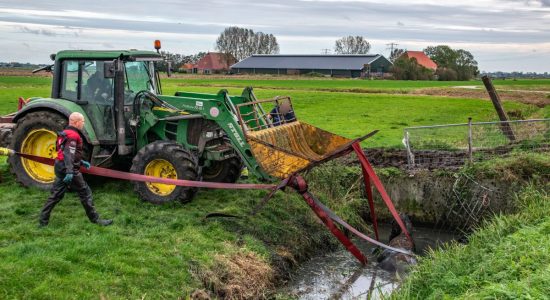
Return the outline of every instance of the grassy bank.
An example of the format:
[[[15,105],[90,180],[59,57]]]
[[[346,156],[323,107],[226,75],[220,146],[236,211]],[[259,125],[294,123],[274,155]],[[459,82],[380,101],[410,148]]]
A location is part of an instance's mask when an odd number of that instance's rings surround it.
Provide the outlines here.
[[[486,223],[470,237],[467,245],[455,244],[444,249],[433,252],[428,256],[423,258],[405,282],[399,292],[392,296],[396,299],[546,299],[550,293],[550,238],[550,197],[546,190],[530,186],[520,193],[517,199],[519,211],[511,215],[501,215]]]
[[[277,280],[296,263],[315,253],[334,247],[335,242],[318,222],[305,203],[291,192],[277,194],[257,216],[244,219],[203,219],[206,214],[212,212],[226,212],[241,215],[248,213],[266,192],[255,191],[214,191],[202,190],[192,202],[186,205],[174,204],[157,206],[139,201],[132,190],[132,185],[126,182],[93,179],[90,183],[94,193],[95,205],[102,216],[114,219],[114,226],[102,227],[89,223],[75,193],[68,194],[53,212],[50,225],[42,230],[37,227],[39,211],[48,195],[46,191],[19,187],[8,173],[7,164],[1,163],[0,168],[3,178],[0,191],[0,299],[26,298],[30,299],[105,298],[144,299],[174,299],[187,295],[195,289],[206,287],[221,295],[247,295],[253,298],[269,292]]]

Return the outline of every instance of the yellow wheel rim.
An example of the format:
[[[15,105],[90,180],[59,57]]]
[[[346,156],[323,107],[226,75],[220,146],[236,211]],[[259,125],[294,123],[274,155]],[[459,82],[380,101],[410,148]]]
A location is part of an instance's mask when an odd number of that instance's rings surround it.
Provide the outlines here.
[[[148,163],[145,169],[145,175],[164,178],[177,179],[177,173],[173,165],[169,162],[163,159],[155,159]],[[172,193],[176,187],[175,185],[162,184],[158,183],[151,183],[147,182],[146,185],[149,190],[154,194],[162,196],[166,196]]]
[[[56,158],[57,154],[55,145],[57,137],[55,132],[45,129],[35,129],[28,134],[23,141],[21,147],[21,152],[32,155],[50,158]],[[26,159],[21,159],[25,171],[32,179],[38,182],[48,184],[53,182],[55,178],[54,168],[51,166],[43,164]]]

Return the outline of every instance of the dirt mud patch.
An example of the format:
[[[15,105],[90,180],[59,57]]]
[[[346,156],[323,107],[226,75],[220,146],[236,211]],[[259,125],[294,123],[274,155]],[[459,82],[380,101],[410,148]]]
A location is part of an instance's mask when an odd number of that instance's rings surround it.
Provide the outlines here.
[[[490,100],[486,90],[482,88],[477,89],[467,88],[425,88],[411,91],[410,93],[413,94],[435,96],[443,96],[463,98],[473,98]],[[535,105],[539,107],[544,107],[550,104],[550,91],[547,92],[543,91],[531,91],[527,90],[523,91],[518,90],[516,91],[504,91],[496,89],[502,100],[515,101],[526,104]]]
[[[46,77],[50,77],[52,73],[46,72],[44,72],[32,73],[32,69],[14,68],[0,68],[0,76],[21,76]]]

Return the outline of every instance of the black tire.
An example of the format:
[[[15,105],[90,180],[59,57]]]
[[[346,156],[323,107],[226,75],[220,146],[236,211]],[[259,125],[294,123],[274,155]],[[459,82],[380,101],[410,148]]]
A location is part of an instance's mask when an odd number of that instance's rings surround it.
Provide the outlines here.
[[[23,141],[35,130],[45,129],[56,133],[63,130],[66,126],[68,121],[66,117],[57,113],[48,111],[39,111],[37,112],[31,112],[19,119],[16,126],[11,139],[11,149],[20,152]],[[38,181],[26,172],[23,161],[19,156],[15,156],[10,156],[9,161],[11,167],[11,171],[15,176],[17,181],[23,185],[29,187],[37,187],[43,189],[51,189],[52,182],[49,183]]]
[[[180,145],[171,141],[156,141],[142,148],[135,156],[132,162],[132,166],[129,172],[140,174],[145,174],[146,167],[154,160],[164,160],[169,162],[174,168],[178,179],[193,180],[197,180],[198,158]],[[163,195],[154,192],[149,188],[145,182],[135,182],[135,190],[142,200],[156,204],[162,204],[176,200],[182,203],[186,203],[191,201],[197,192],[197,188],[193,188],[177,186],[168,195]]]
[[[222,161],[211,161],[211,165],[208,167],[204,167],[202,171],[202,179],[205,181],[213,182],[230,183],[234,183],[240,178],[242,166],[243,165],[241,159],[237,157],[233,157]]]

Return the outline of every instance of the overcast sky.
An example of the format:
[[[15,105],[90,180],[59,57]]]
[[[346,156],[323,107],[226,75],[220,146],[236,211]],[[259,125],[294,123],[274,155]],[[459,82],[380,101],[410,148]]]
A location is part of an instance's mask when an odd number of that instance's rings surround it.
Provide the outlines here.
[[[0,35],[2,43],[0,50],[0,61],[13,61],[43,63],[49,62],[49,54],[64,49],[152,49],[153,40],[161,39],[165,50],[189,55],[201,51],[214,51],[216,37],[228,26],[239,26],[274,34],[278,38],[281,54],[320,54],[324,48],[333,49],[335,39],[347,35],[363,35],[372,43],[371,52],[388,56],[387,44],[392,42],[409,50],[420,50],[430,45],[444,44],[465,49],[473,53],[479,63],[480,69],[486,71],[523,71],[550,72],[550,0],[470,0],[454,1],[432,0],[305,0],[301,1],[279,0],[258,1],[236,0],[228,1],[212,0],[190,1],[166,0],[144,1],[66,0],[52,1],[0,0]]]

